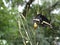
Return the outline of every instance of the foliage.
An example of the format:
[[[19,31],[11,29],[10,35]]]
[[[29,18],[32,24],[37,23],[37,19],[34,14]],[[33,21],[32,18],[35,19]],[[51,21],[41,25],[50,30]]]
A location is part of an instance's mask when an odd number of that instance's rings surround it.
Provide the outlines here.
[[[46,1],[42,0],[40,1],[42,1],[42,5],[36,4],[32,4],[32,5],[29,10],[29,12],[28,10],[26,15],[28,16],[25,18],[24,18],[22,13],[20,11],[19,13],[17,9],[19,5],[24,5],[24,3],[27,3],[22,0],[5,0],[7,2],[5,3],[9,5],[7,6],[5,5],[3,1],[3,0],[1,0],[0,3],[0,38],[1,42],[0,40],[1,44],[0,42],[1,45],[39,45],[37,44],[42,45],[50,45],[51,40],[50,42],[48,41],[46,39],[47,36],[49,41],[50,37],[52,37],[53,40],[54,37],[58,37],[56,36],[60,37],[60,14],[58,13],[59,14],[54,14],[50,13],[55,9],[60,8],[59,4],[60,5],[59,3],[54,9],[53,7],[52,11],[49,10],[49,7],[53,5],[54,4],[56,4],[54,3],[58,1],[54,0],[50,0],[52,1],[50,2],[47,0],[48,1],[44,0]],[[53,25],[53,29],[51,29],[47,26],[48,27],[43,27],[41,26],[39,27],[35,30],[34,31],[33,24],[33,20],[32,20],[37,13],[39,10],[39,14],[40,13],[44,15],[50,20],[51,20],[51,24]],[[4,44],[3,41],[4,40],[5,40],[7,44]],[[11,1],[11,5],[9,2]]]

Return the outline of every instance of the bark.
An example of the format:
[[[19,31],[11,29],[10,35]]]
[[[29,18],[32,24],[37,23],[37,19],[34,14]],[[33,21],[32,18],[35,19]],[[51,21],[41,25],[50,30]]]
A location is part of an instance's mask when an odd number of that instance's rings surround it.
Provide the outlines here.
[[[27,10],[28,12],[30,8],[30,3],[31,5],[34,0],[29,0],[29,2],[27,2],[25,8],[23,12],[23,16],[26,17]]]

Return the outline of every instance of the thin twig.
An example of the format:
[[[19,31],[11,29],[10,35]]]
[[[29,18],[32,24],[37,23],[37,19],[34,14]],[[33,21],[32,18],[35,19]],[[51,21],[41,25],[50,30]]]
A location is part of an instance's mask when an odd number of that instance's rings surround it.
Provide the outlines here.
[[[18,19],[17,24],[18,22],[19,33],[20,33],[23,40],[24,45],[26,45],[23,34],[22,35],[21,28],[20,21]]]
[[[27,39],[29,40],[31,45],[32,45],[32,42],[30,41],[30,38],[27,31],[26,31],[24,24],[21,18],[21,22],[22,22],[23,28],[25,29],[24,31],[25,31],[26,34],[27,35]],[[23,17],[25,21],[28,21]],[[20,15],[21,16],[21,15]],[[28,28],[28,27],[27,28]],[[29,29],[28,30],[29,30]]]

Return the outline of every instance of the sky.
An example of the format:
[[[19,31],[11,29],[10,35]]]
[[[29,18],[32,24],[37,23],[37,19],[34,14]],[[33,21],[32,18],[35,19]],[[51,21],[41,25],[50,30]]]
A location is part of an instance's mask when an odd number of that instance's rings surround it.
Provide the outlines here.
[[[18,11],[21,12],[23,12],[25,5],[21,6],[20,4],[18,7]],[[36,0],[31,4],[37,4],[42,5],[41,1],[40,0]],[[56,9],[54,10],[50,13],[57,14],[60,12],[60,9]],[[26,0],[27,3],[29,0]],[[51,1],[50,0],[50,2],[51,2]]]
[[[18,11],[22,13],[24,9],[25,5],[25,3],[23,6],[19,5],[18,7]],[[42,4],[41,0],[35,0],[32,4],[37,4],[42,5]],[[60,9],[56,9],[54,10],[50,13],[57,14],[60,12]],[[5,2],[5,0],[3,0],[4,3],[7,8],[11,3],[11,1],[8,3]],[[28,2],[30,0],[22,0]],[[11,9],[11,7],[8,8]],[[51,1],[50,0],[50,2],[51,2]],[[33,5],[31,5],[31,6],[32,6]],[[2,10],[2,7],[1,8]]]
[[[26,5],[21,6],[20,4],[18,7],[18,11],[21,12],[23,12],[23,10],[25,6]],[[40,0],[35,0],[32,4],[38,4],[39,1],[39,5],[43,5],[42,4]],[[29,0],[26,0],[27,3]],[[33,5],[29,5],[31,6]]]

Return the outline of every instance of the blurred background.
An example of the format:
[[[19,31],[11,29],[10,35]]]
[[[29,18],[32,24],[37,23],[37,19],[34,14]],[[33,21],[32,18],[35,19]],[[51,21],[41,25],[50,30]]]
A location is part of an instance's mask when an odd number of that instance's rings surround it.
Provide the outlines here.
[[[60,0],[0,0],[0,45],[60,45]],[[44,15],[45,16],[50,20],[53,27],[53,29],[49,28],[49,26],[46,27],[40,26],[39,25],[37,29],[34,29],[33,24],[33,19],[37,14],[38,11],[39,13]]]

